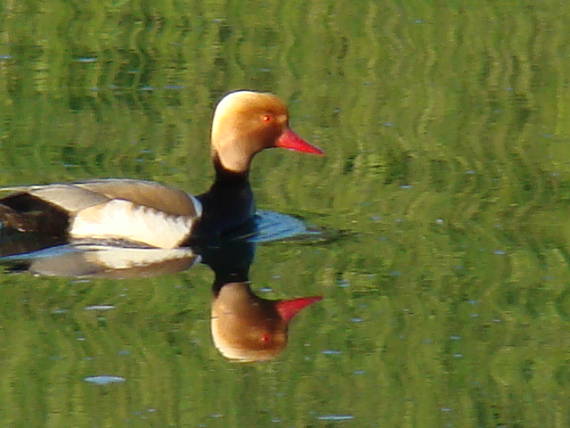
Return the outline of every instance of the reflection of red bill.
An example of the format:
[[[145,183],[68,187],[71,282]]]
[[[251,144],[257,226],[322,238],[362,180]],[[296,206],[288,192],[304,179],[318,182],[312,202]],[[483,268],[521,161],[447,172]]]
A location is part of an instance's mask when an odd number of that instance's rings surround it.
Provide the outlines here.
[[[299,298],[288,300],[282,300],[276,304],[277,311],[284,320],[289,321],[300,311],[304,308],[308,306],[321,300],[323,296],[315,296],[311,297],[307,297]]]

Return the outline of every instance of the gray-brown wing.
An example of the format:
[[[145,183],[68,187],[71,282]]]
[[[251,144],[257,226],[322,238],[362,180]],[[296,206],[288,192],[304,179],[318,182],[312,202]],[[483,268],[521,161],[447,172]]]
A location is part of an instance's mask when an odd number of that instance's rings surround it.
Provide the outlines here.
[[[128,179],[103,179],[82,182],[29,186],[20,186],[0,188],[0,191],[7,191],[27,193],[60,207],[72,213],[115,199],[122,199],[130,201],[137,205],[141,205],[176,216],[186,216],[192,218],[199,217],[201,213],[201,204],[196,198],[180,190],[172,188],[153,182]]]
[[[74,185],[75,184],[57,184],[30,186],[24,186],[8,187],[0,189],[0,191],[10,191],[18,193],[26,193],[57,206],[71,213],[74,213],[86,208],[106,202],[110,199],[102,194],[90,191]]]
[[[74,183],[74,185],[80,188],[100,194],[110,199],[122,199],[130,201],[138,205],[142,205],[172,215],[181,216],[185,216],[193,218],[201,215],[201,205],[198,200],[185,192],[153,182],[140,180],[124,179],[105,179]]]

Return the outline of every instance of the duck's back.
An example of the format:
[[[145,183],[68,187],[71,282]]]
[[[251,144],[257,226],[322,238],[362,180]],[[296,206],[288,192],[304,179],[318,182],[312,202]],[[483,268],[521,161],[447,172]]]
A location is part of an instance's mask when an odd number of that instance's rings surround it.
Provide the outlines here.
[[[15,223],[16,228],[26,232],[33,228],[53,232],[63,228],[70,238],[78,239],[125,241],[161,248],[173,248],[180,245],[191,231],[193,225],[202,212],[201,204],[196,198],[182,191],[153,182],[127,179],[106,179],[83,182],[6,188],[1,190],[16,192],[0,200],[0,220]]]

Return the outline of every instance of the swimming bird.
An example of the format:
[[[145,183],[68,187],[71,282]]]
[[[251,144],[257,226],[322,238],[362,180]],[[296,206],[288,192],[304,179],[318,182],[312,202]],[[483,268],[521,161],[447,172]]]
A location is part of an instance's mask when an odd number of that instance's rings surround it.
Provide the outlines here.
[[[250,221],[255,211],[253,195],[249,181],[249,172],[253,157],[262,150],[274,147],[320,155],[325,153],[307,142],[289,128],[289,114],[285,103],[273,94],[243,90],[229,93],[218,104],[214,113],[211,130],[211,151],[215,174],[215,179],[209,190],[197,196],[190,195],[184,191],[151,181],[115,178],[56,184],[6,187],[0,190],[13,192],[0,200],[0,221],[4,228],[64,237],[69,240],[100,241],[166,249],[186,246],[203,239],[217,238]]]

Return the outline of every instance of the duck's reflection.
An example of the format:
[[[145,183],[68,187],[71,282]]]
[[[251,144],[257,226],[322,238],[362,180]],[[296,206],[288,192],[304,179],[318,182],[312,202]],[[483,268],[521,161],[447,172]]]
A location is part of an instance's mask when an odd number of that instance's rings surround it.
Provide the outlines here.
[[[119,279],[153,277],[178,272],[188,269],[200,260],[200,256],[196,254],[190,249],[181,248],[173,249],[125,248],[87,244],[77,244],[54,247],[15,257],[5,257],[0,260],[7,264],[10,271],[27,271],[35,275],[83,278],[110,278]]]
[[[271,360],[281,353],[287,344],[288,325],[292,318],[302,309],[322,299],[320,296],[299,298],[288,300],[270,300],[261,298],[253,293],[248,282],[231,282],[224,284],[215,291],[211,312],[211,331],[215,346],[226,358],[242,362]]]
[[[211,309],[211,331],[214,343],[222,355],[231,360],[244,362],[269,360],[274,358],[284,350],[287,344],[289,323],[302,309],[320,300],[320,296],[305,297],[286,300],[270,300],[259,297],[252,291],[248,277],[249,267],[253,259],[254,245],[250,243],[236,242],[204,253],[204,263],[209,265],[215,272],[215,280],[213,286],[213,299]]]
[[[129,248],[78,243],[38,249],[38,241],[31,241],[28,253],[24,241],[16,242],[1,240],[0,245],[0,261],[8,271],[27,271],[36,275],[57,276],[81,278],[131,278],[155,276],[178,272],[188,269],[201,260],[214,271],[213,296],[211,307],[211,331],[214,344],[223,356],[231,360],[245,362],[270,360],[279,355],[287,345],[289,323],[302,309],[320,300],[320,296],[305,297],[286,300],[270,300],[259,297],[251,289],[249,279],[249,269],[254,257],[255,244],[244,240],[237,240],[213,247],[203,248],[156,249],[142,248]],[[18,255],[7,255],[15,249]]]

